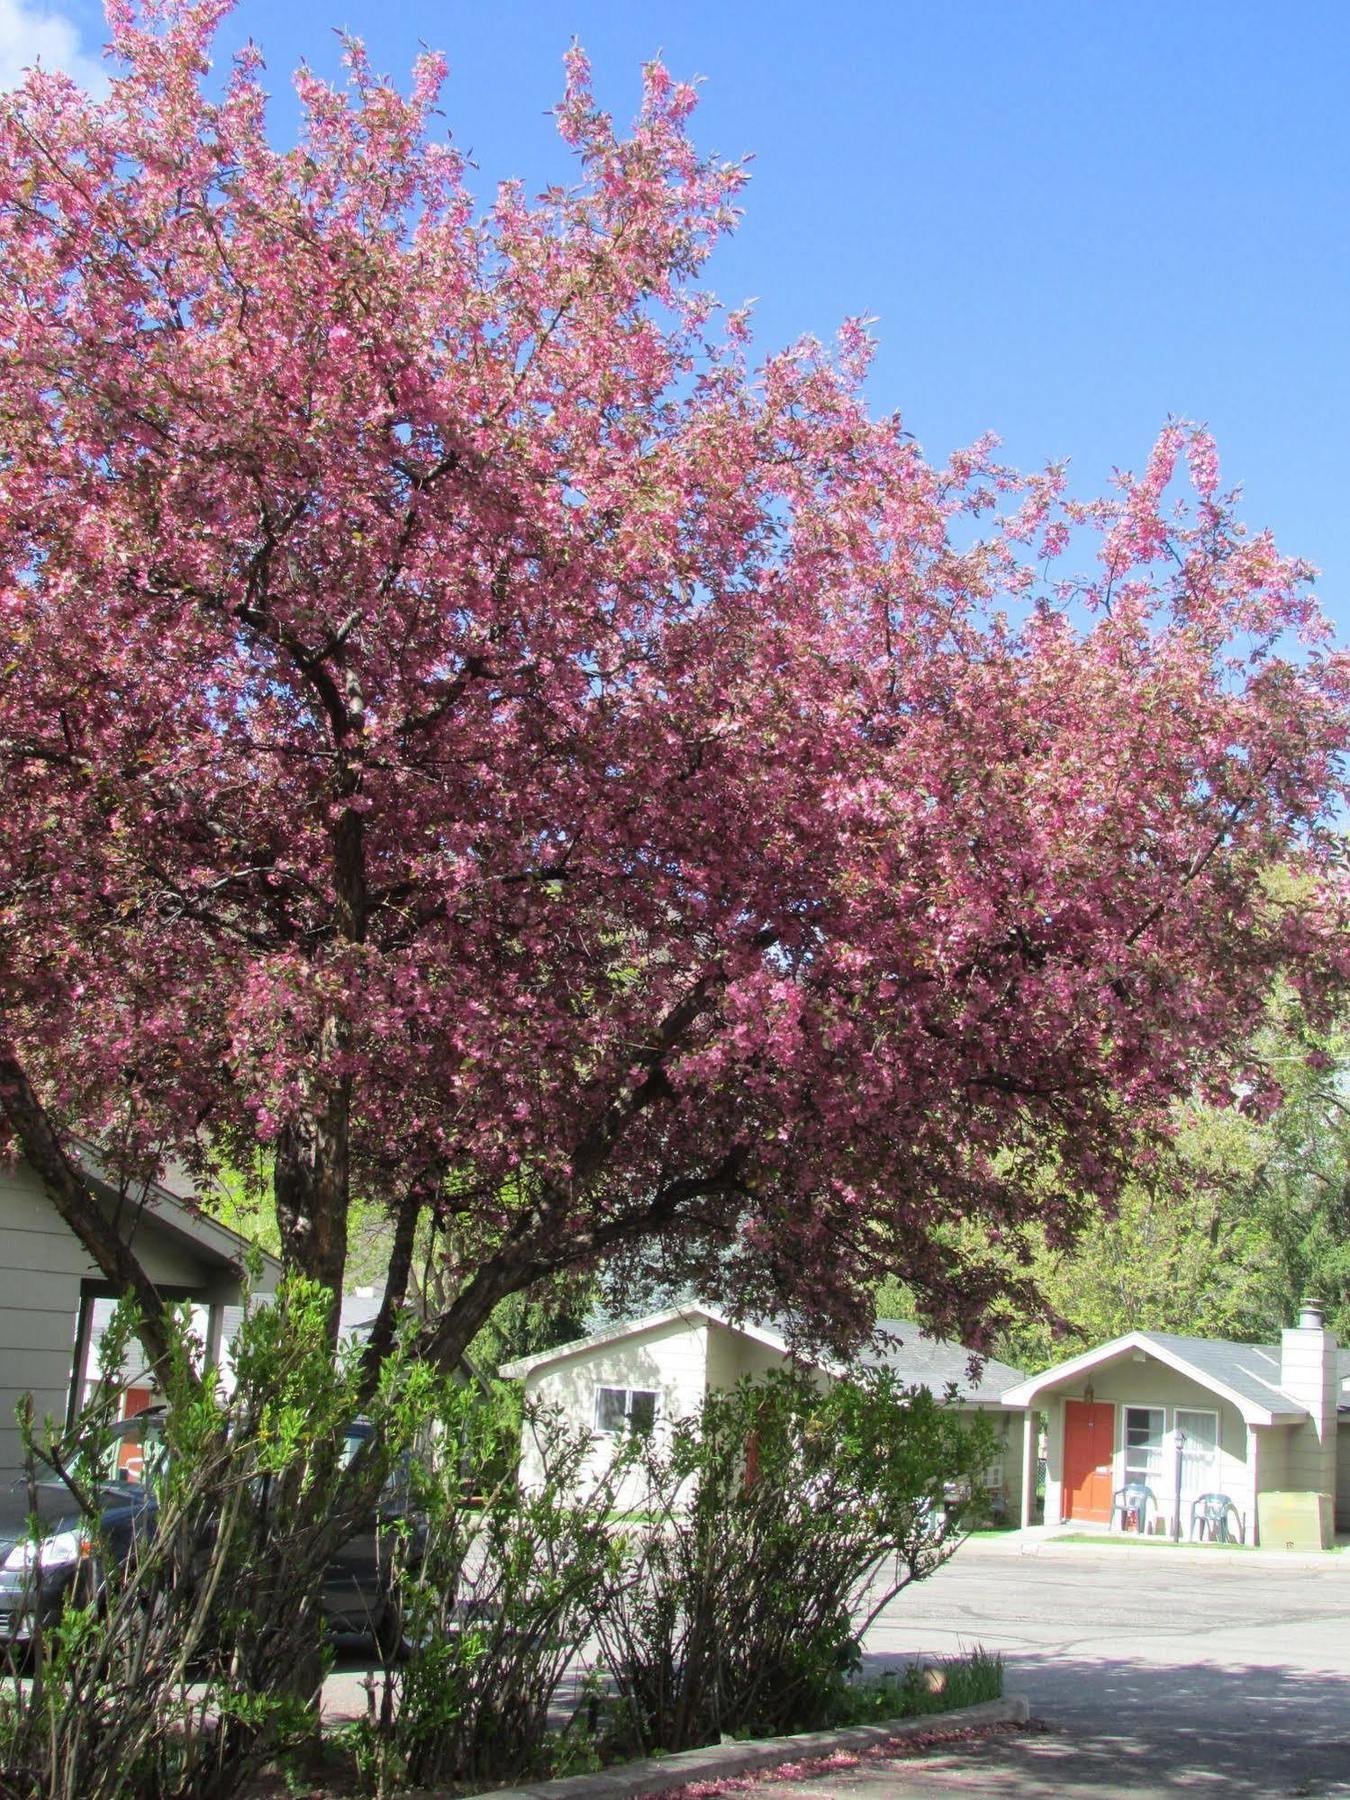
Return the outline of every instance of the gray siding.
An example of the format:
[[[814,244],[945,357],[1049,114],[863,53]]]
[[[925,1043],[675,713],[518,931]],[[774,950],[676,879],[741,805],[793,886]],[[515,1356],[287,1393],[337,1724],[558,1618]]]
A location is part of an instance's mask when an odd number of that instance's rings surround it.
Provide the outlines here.
[[[20,1519],[26,1509],[21,1486],[22,1448],[14,1413],[23,1394],[32,1394],[36,1418],[64,1421],[73,1364],[81,1282],[102,1280],[100,1272],[56,1212],[38,1177],[25,1163],[0,1159],[0,1525]],[[237,1283],[210,1253],[195,1254],[191,1243],[147,1212],[136,1221],[134,1249],[152,1280],[163,1286],[198,1290],[205,1297],[237,1297]]]
[[[22,1395],[31,1392],[37,1417],[64,1418],[72,1361],[81,1278],[93,1273],[78,1243],[47,1198],[38,1179],[26,1165],[0,1162],[0,1523],[19,1518],[25,1510],[21,1491],[15,1488],[22,1469],[21,1441],[14,1414]]]

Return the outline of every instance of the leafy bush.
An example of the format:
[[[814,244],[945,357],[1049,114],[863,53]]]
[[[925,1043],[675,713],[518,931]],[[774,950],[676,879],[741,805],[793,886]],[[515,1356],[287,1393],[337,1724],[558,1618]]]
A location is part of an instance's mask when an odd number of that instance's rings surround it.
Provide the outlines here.
[[[992,1454],[992,1433],[941,1405],[924,1390],[907,1391],[882,1370],[820,1388],[803,1372],[786,1372],[707,1397],[700,1412],[632,1448],[645,1474],[652,1525],[630,1529],[631,1563],[608,1590],[596,1632],[619,1697],[615,1732],[636,1751],[674,1750],[714,1741],[721,1735],[809,1729],[829,1723],[845,1704],[847,1676],[859,1661],[859,1642],[877,1612],[907,1584],[930,1574],[949,1556],[959,1538],[962,1506],[944,1498],[954,1490],[978,1493],[979,1473]]]
[[[679,1748],[732,1732],[810,1728],[870,1703],[846,1682],[868,1622],[894,1592],[940,1565],[956,1541],[961,1511],[943,1496],[974,1485],[990,1444],[924,1393],[906,1393],[881,1373],[821,1390],[796,1373],[708,1397],[699,1416],[624,1442],[597,1476],[590,1433],[536,1414],[537,1477],[518,1484],[520,1405],[512,1393],[443,1379],[398,1352],[388,1358],[352,1456],[359,1375],[354,1355],[332,1354],[324,1291],[298,1280],[248,1316],[235,1349],[236,1389],[227,1399],[193,1368],[200,1355],[184,1315],[164,1382],[163,1453],[147,1470],[140,1509],[115,1543],[107,1503],[113,1441],[111,1396],[87,1410],[72,1441],[28,1444],[34,1500],[42,1458],[64,1483],[86,1553],[58,1618],[35,1636],[29,1680],[0,1681],[0,1765],[17,1800],[231,1800],[264,1765],[313,1740],[322,1667],[324,1573],[359,1527],[377,1531],[380,1664],[350,1746],[370,1791],[548,1775],[632,1749]],[[569,1729],[550,1731],[550,1708],[593,1635],[615,1692],[591,1680]],[[110,1364],[135,1323],[124,1310],[103,1346]],[[37,1561],[53,1547],[34,1507],[30,1554]],[[646,1485],[642,1505],[631,1507],[635,1470]]]
[[[431,1452],[416,1463],[412,1482],[421,1538],[415,1563],[395,1557],[404,1628],[400,1655],[388,1654],[371,1696],[370,1714],[357,1733],[358,1757],[373,1790],[563,1772],[590,1755],[580,1725],[560,1736],[549,1728],[549,1707],[591,1632],[601,1599],[622,1576],[625,1542],[609,1526],[614,1496],[627,1465],[623,1455],[592,1485],[585,1476],[592,1436],[543,1413],[531,1420],[542,1474],[528,1490],[517,1486],[520,1410],[512,1394],[451,1386],[443,1388]]]
[[[27,1657],[32,1680],[0,1682],[0,1763],[12,1794],[57,1800],[227,1800],[264,1762],[315,1731],[313,1696],[322,1672],[320,1591],[333,1552],[369,1512],[388,1471],[388,1451],[417,1415],[424,1376],[392,1360],[373,1406],[370,1450],[349,1464],[344,1454],[357,1391],[354,1361],[334,1360],[327,1336],[328,1296],[314,1284],[293,1280],[275,1301],[248,1314],[235,1348],[237,1385],[229,1399],[194,1374],[195,1346],[185,1314],[176,1324],[173,1365],[160,1374],[168,1409],[162,1421],[163,1451],[145,1471],[145,1489],[132,1509],[108,1511],[108,1495],[130,1496],[116,1485],[110,1397],[85,1412],[71,1440],[39,1446],[29,1420],[30,1558],[35,1575],[51,1539],[37,1515],[38,1476],[55,1472],[65,1487],[85,1550],[79,1573],[55,1622],[44,1629],[40,1617]],[[105,1366],[114,1366],[135,1322],[123,1309],[104,1341]],[[11,1648],[9,1675],[22,1673]]]
[[[264,1765],[314,1741],[325,1652],[321,1592],[335,1554],[358,1531],[376,1527],[380,1561],[379,1672],[354,1747],[369,1784],[473,1780],[561,1766],[590,1754],[576,1734],[549,1734],[548,1711],[625,1551],[608,1524],[624,1459],[583,1494],[590,1435],[537,1419],[544,1479],[527,1493],[517,1487],[521,1409],[513,1392],[462,1386],[397,1353],[388,1359],[354,1443],[360,1377],[355,1352],[334,1357],[327,1335],[328,1296],[314,1285],[293,1280],[273,1304],[250,1311],[234,1349],[236,1387],[228,1399],[194,1371],[200,1357],[185,1313],[175,1326],[175,1364],[163,1376],[162,1446],[137,1494],[131,1526],[110,1535],[107,1488],[116,1465],[115,1390],[109,1388],[64,1441],[28,1442],[34,1502],[40,1476],[58,1474],[87,1555],[57,1619],[38,1631],[23,1663],[11,1648],[7,1682],[0,1679],[0,1758],[7,1796],[52,1800],[230,1800]],[[115,1368],[135,1322],[123,1308],[103,1343],[105,1366]],[[29,1556],[39,1562],[50,1531],[33,1506]]]

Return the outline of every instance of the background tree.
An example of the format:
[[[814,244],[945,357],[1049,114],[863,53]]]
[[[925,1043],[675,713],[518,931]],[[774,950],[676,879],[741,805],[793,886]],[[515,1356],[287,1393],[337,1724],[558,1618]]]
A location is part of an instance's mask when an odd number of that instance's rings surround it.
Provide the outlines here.
[[[1029,1368],[1044,1367],[1079,1348],[1139,1328],[1250,1342],[1274,1342],[1307,1295],[1322,1298],[1332,1330],[1350,1342],[1350,1102],[1345,1085],[1347,1046],[1343,1027],[1326,1034],[1310,1032],[1288,1017],[1262,1034],[1258,1051],[1285,1091],[1282,1103],[1264,1117],[1234,1105],[1220,1107],[1193,1101],[1180,1110],[1176,1139],[1147,1172],[1126,1183],[1115,1217],[1093,1219],[1068,1249],[1037,1247],[1033,1269],[1037,1287],[1073,1335],[1058,1338],[1043,1319],[1023,1317],[1010,1324],[1001,1343],[1009,1358]]]
[[[111,9],[118,72],[104,102],[38,72],[0,110],[0,780],[0,1108],[64,1215],[111,1277],[137,1289],[154,1349],[158,1295],[103,1223],[63,1139],[91,1131],[129,1173],[222,1145],[238,1168],[267,1155],[282,1256],[334,1291],[344,1278],[354,1190],[389,1212],[389,1285],[369,1364],[385,1352],[423,1228],[444,1234],[448,1301],[423,1334],[426,1354],[453,1361],[499,1302],[552,1274],[637,1258],[745,1308],[795,1308],[836,1342],[864,1329],[878,1274],[899,1268],[937,1328],[977,1336],[990,1296],[1024,1278],[963,1257],[956,1221],[996,1239],[1033,1214],[1059,1243],[1160,1132],[1199,1069],[1237,1081],[1274,971],[1315,1000],[1343,973],[1336,810],[1348,695],[1300,566],[1237,525],[1205,433],[1169,425],[1141,474],[1092,504],[1066,500],[1062,470],[1018,480],[982,445],[934,468],[894,418],[872,419],[862,394],[870,344],[860,323],[750,365],[744,314],[721,314],[697,275],[733,215],[743,170],[696,154],[686,131],[694,93],[653,65],[632,134],[614,132],[574,51],[558,119],[577,183],[474,205],[457,151],[426,136],[443,66],[425,56],[404,99],[348,44],[345,90],[300,70],[301,142],[281,151],[267,140],[258,51],[244,51],[218,94],[206,75],[221,0]],[[1277,862],[1298,878],[1295,898],[1264,879]],[[1089,575],[1058,575],[1070,547]]]

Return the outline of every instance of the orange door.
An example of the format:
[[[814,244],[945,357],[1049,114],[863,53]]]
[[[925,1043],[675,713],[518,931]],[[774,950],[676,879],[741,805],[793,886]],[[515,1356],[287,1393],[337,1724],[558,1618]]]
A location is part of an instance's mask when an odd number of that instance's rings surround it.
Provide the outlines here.
[[[1072,1519],[1109,1523],[1112,1507],[1115,1408],[1113,1404],[1067,1401],[1065,1405],[1064,1463],[1062,1516],[1065,1521]]]
[[[143,1479],[143,1448],[140,1442],[133,1438],[129,1438],[120,1444],[117,1457],[118,1475],[120,1480],[139,1482]],[[122,1418],[127,1421],[147,1410],[153,1402],[154,1396],[152,1389],[131,1387],[123,1395]]]

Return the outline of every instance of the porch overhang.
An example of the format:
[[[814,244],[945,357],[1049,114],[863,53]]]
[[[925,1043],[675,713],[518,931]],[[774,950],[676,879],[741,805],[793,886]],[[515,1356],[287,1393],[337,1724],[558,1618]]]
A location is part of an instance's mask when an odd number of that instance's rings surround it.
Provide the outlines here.
[[[1140,1354],[1155,1360],[1232,1405],[1249,1426],[1271,1426],[1296,1423],[1307,1417],[1306,1410],[1293,1405],[1261,1405],[1144,1332],[1131,1332],[1059,1364],[1003,1392],[1001,1399],[1005,1406],[1033,1408],[1084,1378],[1122,1359]]]

